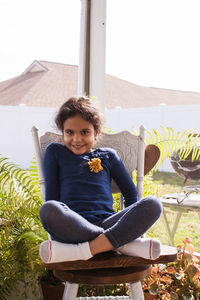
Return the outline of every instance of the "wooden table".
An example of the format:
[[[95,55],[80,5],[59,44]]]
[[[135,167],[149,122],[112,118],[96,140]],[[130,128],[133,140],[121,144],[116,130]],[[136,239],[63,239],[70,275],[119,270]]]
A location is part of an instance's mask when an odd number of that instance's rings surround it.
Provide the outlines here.
[[[169,245],[174,246],[174,237],[178,227],[181,217],[184,212],[194,211],[198,213],[200,219],[200,196],[199,194],[195,194],[191,195],[185,199],[182,203],[177,203],[177,198],[178,194],[167,194],[169,195],[165,195],[161,198],[160,198],[163,205],[163,213],[164,221],[169,239]],[[167,216],[166,208],[168,208],[176,212],[176,216],[172,226],[172,228],[170,228],[169,223]]]

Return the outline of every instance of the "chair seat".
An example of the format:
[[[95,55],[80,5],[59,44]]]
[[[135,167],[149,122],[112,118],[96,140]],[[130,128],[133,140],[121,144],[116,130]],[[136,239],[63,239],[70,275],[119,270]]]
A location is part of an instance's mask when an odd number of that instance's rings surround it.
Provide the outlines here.
[[[143,279],[151,273],[151,265],[143,265],[139,266],[124,268],[107,268],[95,270],[96,269],[84,270],[74,270],[68,271],[54,270],[54,276],[61,280],[66,281],[73,283],[97,285],[100,284],[117,284],[131,282],[135,282],[139,281]]]
[[[120,254],[116,252],[112,251],[107,252],[96,255],[92,258],[86,261],[80,260],[78,261],[46,264],[46,267],[53,270],[55,276],[60,279],[66,281],[75,283],[90,284],[115,284],[120,283],[135,282],[140,281],[151,273],[151,265],[159,263],[166,263],[174,261],[177,259],[177,252],[175,248],[168,246],[162,246],[161,256],[155,260],[151,260],[137,257],[133,257]]]
[[[114,251],[111,251],[95,255],[95,256],[88,260],[66,261],[67,262],[53,263],[45,264],[47,269],[56,270],[80,270],[103,269],[113,269],[118,268],[131,267],[147,265],[171,262],[177,260],[177,250],[173,247],[162,245],[161,254],[157,259],[153,260],[123,255]]]

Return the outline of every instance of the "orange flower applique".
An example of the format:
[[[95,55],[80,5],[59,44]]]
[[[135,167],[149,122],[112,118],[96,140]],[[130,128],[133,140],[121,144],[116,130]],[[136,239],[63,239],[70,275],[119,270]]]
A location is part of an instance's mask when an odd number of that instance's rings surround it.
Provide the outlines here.
[[[90,169],[91,172],[93,172],[97,173],[101,171],[102,169],[103,171],[103,167],[101,165],[101,160],[98,158],[92,158],[94,159],[90,159],[92,160],[88,162]]]

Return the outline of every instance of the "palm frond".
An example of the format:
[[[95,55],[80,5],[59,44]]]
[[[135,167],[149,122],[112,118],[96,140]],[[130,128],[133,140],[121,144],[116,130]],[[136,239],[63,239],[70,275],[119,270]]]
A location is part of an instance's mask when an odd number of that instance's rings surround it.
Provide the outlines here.
[[[171,156],[174,151],[175,155],[179,149],[179,156],[181,160],[182,160],[186,159],[192,152],[192,159],[193,161],[199,159],[200,155],[200,130],[197,134],[194,130],[186,130],[181,133],[180,131],[176,132],[171,128],[169,127],[164,128],[166,127],[161,126],[161,130],[159,131],[154,129],[151,131],[147,131],[147,135],[146,142],[148,144],[154,144],[158,146],[161,152],[160,160],[160,163],[163,163],[167,158]]]
[[[40,191],[38,180],[37,170],[34,164],[33,164],[32,168],[28,171],[22,169],[17,165],[10,162],[9,162],[7,158],[2,157],[1,159],[0,157],[0,189],[6,193],[7,197],[7,198],[20,197],[25,201],[28,202],[34,206],[34,203],[39,201],[40,205],[41,204]]]
[[[13,292],[17,290],[17,284],[14,282],[10,280],[5,278],[3,279],[2,280],[0,276],[0,300],[7,300],[9,295]]]
[[[38,179],[37,169],[34,161],[31,166],[30,170],[23,170],[17,165],[12,163],[6,158],[0,156],[0,217],[5,220],[5,225],[1,227],[0,236],[0,262],[1,266],[0,283],[0,300],[7,299],[12,291],[11,287],[17,292],[17,287],[20,282],[24,285],[26,290],[35,281],[39,273],[44,272],[45,269],[39,257],[39,246],[41,242],[47,238],[47,234],[41,224],[39,216],[39,210],[42,204]],[[27,283],[27,278],[29,278],[29,283]]]

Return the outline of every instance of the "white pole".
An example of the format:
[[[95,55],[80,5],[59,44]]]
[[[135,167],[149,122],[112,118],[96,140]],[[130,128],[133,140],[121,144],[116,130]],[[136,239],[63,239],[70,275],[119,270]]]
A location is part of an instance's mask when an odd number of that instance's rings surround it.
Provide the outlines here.
[[[81,96],[89,96],[89,76],[90,54],[90,0],[81,0],[81,11],[80,32],[80,36],[79,55],[79,59],[78,78],[78,95]]]
[[[89,92],[89,96],[91,97],[95,96],[97,99],[100,108],[102,112],[104,112],[105,104],[105,59],[106,37],[106,0],[91,0],[91,14],[90,19],[91,17],[90,30],[90,69],[89,73],[90,77]]]

